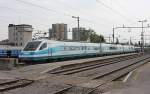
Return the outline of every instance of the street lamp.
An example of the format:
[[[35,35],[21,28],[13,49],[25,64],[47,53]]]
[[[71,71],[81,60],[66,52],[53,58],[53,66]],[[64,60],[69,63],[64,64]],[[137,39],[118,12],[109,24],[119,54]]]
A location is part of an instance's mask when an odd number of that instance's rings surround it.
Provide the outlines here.
[[[141,39],[141,51],[144,52],[144,33],[143,26],[144,22],[147,22],[147,20],[142,20],[137,22],[141,22],[142,26]]]
[[[71,17],[77,19],[78,25],[78,34],[81,34],[79,32],[80,23],[79,25],[80,19],[80,18],[76,16],[73,16]],[[80,36],[79,38],[80,41]],[[81,35],[77,35],[79,36]]]
[[[75,16],[73,16],[71,17],[77,19],[78,25],[78,31],[80,26],[79,25],[80,18]]]

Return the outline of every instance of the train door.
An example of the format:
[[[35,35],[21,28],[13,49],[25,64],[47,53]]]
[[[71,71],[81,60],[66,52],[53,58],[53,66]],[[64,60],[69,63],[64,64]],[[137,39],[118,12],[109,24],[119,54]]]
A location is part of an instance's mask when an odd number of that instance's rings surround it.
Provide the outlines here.
[[[49,49],[49,45],[48,48],[48,56],[52,56],[52,44],[47,44],[50,45],[51,45]]]
[[[48,48],[48,56],[52,56],[52,48]]]
[[[102,43],[99,43],[99,53],[102,54]]]
[[[86,51],[87,47],[85,43],[83,43],[83,46],[84,54],[86,54]]]

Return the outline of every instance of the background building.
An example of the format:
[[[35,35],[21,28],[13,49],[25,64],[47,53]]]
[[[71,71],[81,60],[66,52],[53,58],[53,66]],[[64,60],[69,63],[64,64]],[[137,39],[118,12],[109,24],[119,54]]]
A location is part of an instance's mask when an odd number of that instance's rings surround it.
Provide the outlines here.
[[[52,29],[49,29],[49,37],[50,39],[59,40],[67,40],[67,24],[61,23],[59,24],[52,24]]]
[[[89,35],[91,31],[90,29],[88,30],[84,28],[80,27],[78,31],[78,28],[72,28],[72,40],[75,41],[88,41]]]
[[[16,46],[24,46],[27,42],[32,40],[32,33],[33,29],[31,25],[21,24],[19,25],[9,24],[8,29],[9,33],[8,34],[8,42],[13,45]]]

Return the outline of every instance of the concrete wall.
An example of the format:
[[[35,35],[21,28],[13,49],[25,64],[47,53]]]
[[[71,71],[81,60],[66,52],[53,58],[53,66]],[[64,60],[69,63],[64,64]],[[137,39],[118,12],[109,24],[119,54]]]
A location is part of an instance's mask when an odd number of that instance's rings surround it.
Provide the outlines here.
[[[32,40],[32,32],[24,32],[23,35],[23,43],[22,41],[23,45],[27,45],[25,44]]]
[[[8,28],[9,32],[8,36],[9,36],[8,40],[9,38],[9,43],[12,43],[16,46],[25,46],[25,45],[27,42],[32,40],[32,26],[30,25],[23,25],[25,24],[20,25],[16,25],[10,24]]]

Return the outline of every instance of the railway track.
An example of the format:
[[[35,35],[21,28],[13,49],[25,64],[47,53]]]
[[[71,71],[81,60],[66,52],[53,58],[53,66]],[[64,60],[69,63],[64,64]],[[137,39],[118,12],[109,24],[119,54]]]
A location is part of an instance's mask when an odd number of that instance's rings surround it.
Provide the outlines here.
[[[48,73],[54,74],[67,75],[69,75],[77,73],[84,71],[90,70],[104,66],[120,62],[121,61],[123,61],[139,57],[138,55],[129,55],[131,56],[119,57],[106,60],[94,61],[78,65],[75,65],[71,66],[56,70],[52,70],[51,72]]]
[[[19,88],[23,88],[22,92],[27,91],[29,90],[32,91],[32,89],[38,89],[37,91],[39,92],[43,90],[43,91],[48,90],[46,94],[91,94],[98,89],[100,89],[105,85],[110,82],[111,82],[128,73],[138,67],[144,64],[150,60],[148,55],[144,56],[138,55],[132,55],[128,56],[108,59],[102,60],[98,60],[82,64],[71,66],[66,66],[62,68],[51,71],[49,73],[57,76],[62,75],[70,75],[65,77],[69,77],[71,74],[71,76],[86,77],[88,78],[88,82],[84,81],[80,83],[70,84],[63,82],[57,82],[58,78],[56,79],[52,77],[52,78],[53,79],[49,78],[50,80],[47,79],[47,82],[44,78],[40,83],[38,81],[34,83],[33,82],[35,81],[24,79],[19,79],[0,83],[0,93],[3,92]],[[20,89],[19,89],[17,94],[20,94]],[[69,78],[68,80],[72,81],[73,80]],[[36,94],[38,92],[34,91],[36,92],[32,94]],[[25,92],[24,94],[28,94],[29,93]],[[64,76],[59,76],[62,77]],[[44,93],[39,93],[42,94]],[[96,93],[99,94],[101,93]],[[49,80],[49,84],[48,82]]]
[[[146,59],[144,59],[131,65],[127,66],[124,68],[122,68],[118,70],[111,73],[109,73],[106,75],[100,78],[95,78],[98,79],[99,79],[103,81],[102,83],[98,85],[91,89],[90,89],[85,93],[82,94],[92,94],[92,92],[94,92],[97,88],[101,89],[99,88],[103,88],[103,86],[104,86],[108,83],[114,81],[116,79],[117,79],[123,75],[124,75],[137,68],[150,61],[150,59],[148,58]],[[98,92],[97,94],[99,94]]]
[[[99,72],[101,71],[97,69],[98,70],[97,72],[99,73],[95,74],[95,72],[93,77],[93,75],[91,76],[92,80],[90,82],[86,83],[82,83],[76,86],[72,86],[69,88],[65,89],[65,90],[54,93],[55,94],[92,94],[97,88],[101,88],[106,84],[126,74],[140,66],[150,61],[149,56],[150,58],[150,56],[146,55],[148,56],[141,56],[141,57],[123,61],[119,63],[107,64],[109,65],[102,66],[98,68],[104,71],[103,72]],[[89,73],[88,69],[87,71],[86,69],[86,73]],[[56,73],[60,73],[57,71],[57,72],[55,71]],[[68,69],[67,73],[69,71]],[[78,71],[77,74],[79,73]],[[94,71],[96,71],[95,69]],[[81,72],[83,72],[82,70]],[[62,71],[61,73],[63,73]],[[99,92],[98,94],[100,94]]]
[[[4,92],[10,90],[18,88],[20,88],[24,87],[33,83],[33,80],[21,79],[17,79],[19,80],[13,80],[5,82],[0,83],[0,92]]]

